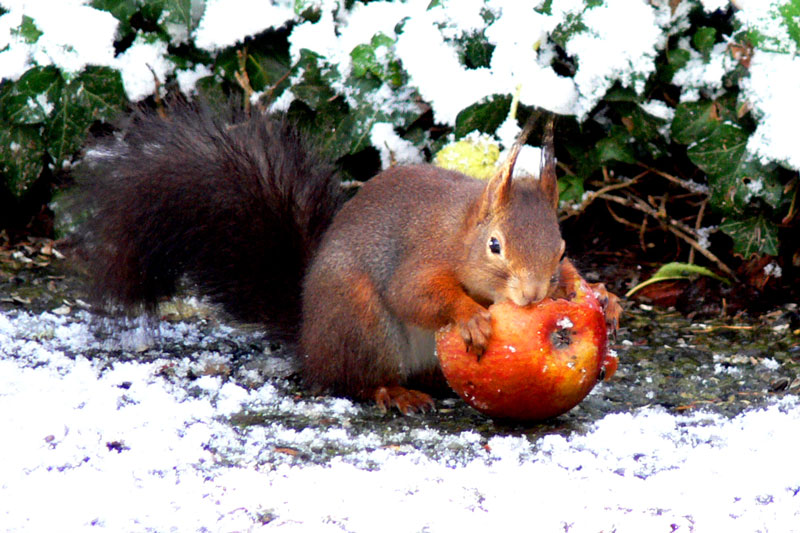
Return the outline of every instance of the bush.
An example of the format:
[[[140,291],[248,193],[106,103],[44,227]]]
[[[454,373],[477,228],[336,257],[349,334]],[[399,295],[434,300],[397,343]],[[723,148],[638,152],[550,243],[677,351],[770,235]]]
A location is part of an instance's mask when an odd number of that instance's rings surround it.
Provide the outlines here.
[[[520,128],[506,120],[516,91],[522,117],[539,107],[565,116],[558,125],[557,142],[563,175],[560,182],[565,217],[580,212],[597,199],[628,213],[615,215],[623,224],[636,215],[652,219],[725,271],[731,270],[708,246],[710,234],[718,231],[732,239],[732,251],[743,258],[797,254],[797,244],[780,236],[796,225],[799,158],[791,128],[800,121],[800,58],[796,57],[800,35],[800,0],[738,1],[739,9],[722,0],[539,0],[411,0],[407,2],[336,0],[92,0],[63,2],[0,10],[0,172],[7,197],[22,198],[36,181],[70,168],[90,128],[141,101],[157,106],[170,92],[217,101],[239,94],[245,104],[284,111],[323,134],[327,152],[358,176],[356,160],[390,163],[428,159],[445,145],[478,130],[507,145]]]

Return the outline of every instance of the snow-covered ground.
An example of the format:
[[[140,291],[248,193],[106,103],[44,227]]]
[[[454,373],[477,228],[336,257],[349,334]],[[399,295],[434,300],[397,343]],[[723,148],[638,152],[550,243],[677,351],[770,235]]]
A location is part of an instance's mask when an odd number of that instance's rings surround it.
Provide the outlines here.
[[[373,408],[334,398],[305,399],[286,393],[285,365],[266,354],[259,357],[271,363],[227,379],[226,371],[243,346],[265,346],[256,335],[216,325],[211,332],[187,323],[163,324],[156,331],[131,323],[107,337],[84,311],[68,316],[12,311],[0,314],[0,527],[5,531],[261,531],[462,532],[481,531],[618,531],[781,532],[800,531],[800,403],[794,395],[775,400],[767,407],[745,412],[733,419],[702,412],[676,416],[656,407],[608,415],[580,434],[538,438],[472,431],[448,432],[420,423],[405,432],[382,431],[397,415],[376,416]],[[265,371],[275,376],[250,390],[237,383],[262,383],[255,374]],[[189,347],[183,357],[167,359],[174,346]],[[243,424],[248,415],[269,423]]]

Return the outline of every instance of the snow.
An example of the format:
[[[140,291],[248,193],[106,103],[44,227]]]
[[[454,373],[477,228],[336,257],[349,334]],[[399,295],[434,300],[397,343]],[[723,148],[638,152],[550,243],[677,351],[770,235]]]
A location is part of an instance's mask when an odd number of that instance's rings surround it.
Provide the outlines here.
[[[197,64],[191,69],[186,69],[176,70],[176,80],[183,94],[190,96],[196,91],[196,87],[197,81],[205,77],[211,76],[213,72],[210,68],[202,64]]]
[[[791,132],[800,119],[800,108],[797,104],[797,94],[800,94],[800,58],[788,54],[758,51],[753,55],[750,66],[750,77],[742,81],[743,93],[760,117],[756,130],[748,140],[747,150],[759,157],[765,162],[780,161],[791,168],[800,170],[800,155],[792,138]]]
[[[0,472],[0,522],[6,531],[236,531],[502,531],[565,531],[800,531],[800,462],[795,460],[800,430],[800,401],[791,395],[733,418],[702,412],[676,416],[656,407],[607,415],[581,434],[545,436],[537,440],[498,432],[487,436],[470,430],[451,434],[431,426],[388,437],[381,430],[382,420],[371,416],[375,429],[353,430],[371,409],[340,398],[299,399],[282,391],[280,375],[250,389],[219,375],[202,375],[203,368],[228,362],[233,355],[213,350],[215,338],[252,345],[246,333],[222,327],[207,331],[186,323],[160,324],[155,334],[138,323],[118,326],[109,338],[85,311],[68,316],[11,311],[0,314]],[[129,336],[145,343],[138,357],[120,359],[118,338]],[[232,414],[268,412],[272,422],[241,427],[231,422]],[[168,343],[192,347],[193,354],[169,360],[158,351]],[[293,419],[309,420],[306,428],[286,425]]]
[[[140,34],[134,41],[132,45],[117,58],[116,63],[121,72],[123,84],[128,98],[133,101],[138,101],[156,92],[156,87],[164,84],[167,75],[173,71],[174,65],[167,57],[167,44],[162,41],[150,42]]]
[[[300,20],[296,13],[312,7],[320,11],[317,22],[303,21],[293,27],[289,37],[291,58],[296,62],[304,48],[315,53],[332,69],[331,86],[352,105],[355,88],[345,83],[352,67],[351,51],[380,33],[396,41],[395,47],[377,50],[381,62],[399,58],[410,80],[404,88],[383,87],[363,101],[388,116],[415,108],[417,95],[431,106],[437,123],[453,125],[462,109],[497,94],[510,94],[519,88],[520,103],[585,119],[615,82],[642,94],[647,77],[654,72],[656,55],[666,46],[666,37],[688,28],[691,10],[698,7],[708,14],[730,8],[728,0],[687,0],[675,6],[666,0],[617,0],[587,9],[584,0],[552,0],[549,14],[535,11],[545,2],[519,2],[515,0],[442,0],[432,7],[430,0],[409,0],[402,2],[355,2],[345,9],[343,0],[315,0],[311,1],[210,0],[188,3],[191,18],[200,24],[190,35],[186,26],[171,22],[168,5],[162,15],[171,45],[190,41],[213,54],[260,32]],[[88,0],[0,0],[0,6],[9,11],[0,17],[0,79],[16,80],[33,66],[56,65],[68,78],[90,65],[108,66],[121,71],[127,97],[134,102],[153,94],[158,86],[174,74],[182,91],[191,96],[197,80],[211,72],[206,65],[176,71],[162,36],[139,34],[130,48],[115,56],[114,41],[119,22],[108,12],[92,7]],[[789,133],[800,118],[795,96],[800,88],[800,60],[795,56],[797,45],[777,15],[779,0],[737,1],[733,12],[737,23],[765,37],[752,55],[749,75],[742,80],[741,104],[751,106],[759,122],[748,143],[748,151],[766,163],[776,161],[792,169],[800,169],[800,158]],[[724,36],[704,59],[685,36],[677,45],[691,54],[687,65],[676,73],[672,81],[681,88],[681,102],[719,95],[723,90],[723,77],[737,66],[728,49],[730,36]],[[564,47],[576,64],[575,77],[560,76],[550,66],[557,49],[550,38],[555,28],[577,16],[584,30],[570,33]],[[460,39],[481,31],[494,49],[488,67],[469,69],[462,64]],[[15,33],[26,15],[42,34],[32,43]],[[672,113],[660,103],[650,101],[644,109],[671,122]],[[295,97],[289,89],[272,101],[272,109],[285,110]],[[379,132],[371,136],[376,144],[386,140]],[[507,131],[501,131],[498,138],[505,144]],[[386,160],[386,147],[375,144]],[[625,32],[619,29],[620,20],[625,20]]]
[[[681,39],[679,47],[689,51],[690,58],[686,65],[674,74],[672,82],[681,87],[681,102],[699,101],[702,90],[712,97],[718,96],[722,92],[723,77],[735,68],[736,63],[728,52],[728,45],[724,43],[718,43],[713,46],[709,60],[706,62],[702,55],[690,46],[688,39]]]
[[[109,13],[86,6],[79,0],[60,0],[56,2],[11,0],[1,0],[0,5],[10,11],[0,18],[0,78],[16,80],[34,64],[42,66],[54,65],[67,74],[78,74],[86,65],[111,65],[115,61],[113,44],[118,21]],[[10,32],[22,23],[23,14],[31,18],[42,35],[35,43],[28,43]]]
[[[619,79],[623,86],[633,87],[638,94],[642,94],[647,76],[655,70],[655,59],[662,33],[656,22],[653,8],[638,0],[619,0],[587,10],[583,18],[587,31],[578,33],[568,41],[566,49],[569,54],[580,58],[574,82],[581,97],[577,105],[576,114],[584,117],[598,103],[615,79]],[[637,20],[632,24],[626,24],[625,31],[620,31],[618,20]]]
[[[294,18],[293,2],[288,0],[277,0],[266,2],[262,0],[207,0],[203,16],[195,33],[195,43],[199,48],[211,51],[219,50],[242,41],[248,36],[254,35],[268,29],[281,27]]]
[[[392,124],[384,122],[379,122],[372,125],[370,137],[373,146],[377,148],[379,152],[381,160],[382,168],[385,169],[395,164],[419,164],[424,162],[423,157],[419,149],[415,147],[412,143],[402,138],[396,133]]]

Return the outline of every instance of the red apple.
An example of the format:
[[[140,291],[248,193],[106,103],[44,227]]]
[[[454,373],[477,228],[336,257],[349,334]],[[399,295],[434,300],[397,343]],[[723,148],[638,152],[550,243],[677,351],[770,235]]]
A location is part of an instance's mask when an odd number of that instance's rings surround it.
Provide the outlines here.
[[[492,334],[485,352],[480,358],[468,352],[456,327],[446,328],[437,333],[437,352],[442,369],[450,386],[472,407],[492,417],[522,420],[541,420],[562,414],[577,405],[591,390],[600,378],[611,378],[617,367],[617,357],[608,355],[606,322],[603,310],[592,289],[583,279],[578,278],[573,287],[575,296],[570,299],[546,299],[532,306],[521,307],[509,302],[494,304],[489,308],[492,318]]]

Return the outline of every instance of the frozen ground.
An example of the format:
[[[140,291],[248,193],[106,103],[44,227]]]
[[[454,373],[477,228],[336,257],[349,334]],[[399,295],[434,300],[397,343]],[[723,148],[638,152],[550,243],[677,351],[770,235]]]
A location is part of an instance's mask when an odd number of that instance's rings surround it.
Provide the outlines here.
[[[0,522],[3,531],[250,531],[469,532],[473,531],[800,532],[800,401],[790,394],[731,418],[703,411],[675,416],[660,408],[641,408],[602,417],[578,431],[535,438],[485,423],[480,431],[443,429],[436,424],[441,415],[409,421],[340,399],[302,397],[287,376],[287,365],[266,353],[270,344],[254,334],[199,322],[160,325],[156,334],[138,324],[114,325],[113,336],[86,312],[71,312],[69,316],[13,310],[0,313]],[[454,400],[440,404],[440,412],[451,407]]]

